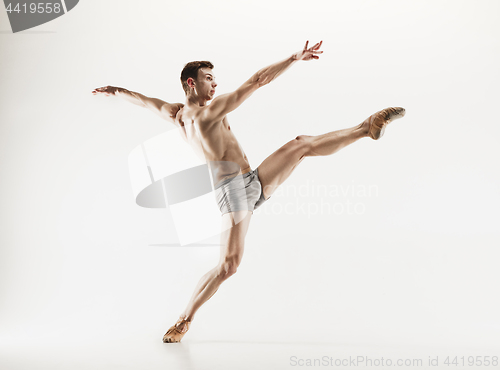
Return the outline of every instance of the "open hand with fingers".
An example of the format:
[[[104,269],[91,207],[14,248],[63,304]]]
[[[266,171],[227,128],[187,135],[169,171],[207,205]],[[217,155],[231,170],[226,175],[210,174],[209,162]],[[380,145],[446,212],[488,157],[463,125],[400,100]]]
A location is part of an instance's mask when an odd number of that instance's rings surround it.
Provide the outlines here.
[[[319,50],[322,44],[322,41],[321,41],[310,48],[308,48],[308,45],[309,41],[307,41],[303,50],[295,54],[295,59],[298,60],[306,60],[304,61],[315,59],[319,59],[319,55],[317,54],[321,54],[324,52]]]
[[[120,92],[124,90],[125,89],[117,87],[109,86],[105,86],[107,87],[102,87],[94,89],[92,92],[94,95],[103,94],[106,96],[115,95],[116,95],[117,92]]]

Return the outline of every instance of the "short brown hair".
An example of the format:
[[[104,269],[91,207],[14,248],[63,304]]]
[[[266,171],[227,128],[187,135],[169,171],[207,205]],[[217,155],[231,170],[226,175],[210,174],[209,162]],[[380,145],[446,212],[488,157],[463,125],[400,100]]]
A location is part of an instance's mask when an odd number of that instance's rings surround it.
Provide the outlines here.
[[[213,69],[214,67],[212,63],[208,61],[194,61],[186,64],[182,70],[180,79],[181,79],[182,86],[186,94],[188,93],[189,89],[187,82],[188,78],[196,79],[198,75],[198,70],[202,68],[208,68]]]

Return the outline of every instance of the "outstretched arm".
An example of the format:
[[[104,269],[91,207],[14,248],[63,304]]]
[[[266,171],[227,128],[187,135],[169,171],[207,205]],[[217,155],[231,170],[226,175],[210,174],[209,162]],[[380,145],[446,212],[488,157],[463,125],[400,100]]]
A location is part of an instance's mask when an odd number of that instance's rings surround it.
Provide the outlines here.
[[[288,58],[280,62],[271,65],[260,70],[256,73],[238,89],[231,93],[219,96],[210,104],[205,121],[219,121],[228,113],[232,111],[242,104],[251,94],[259,88],[269,83],[274,80],[291,66],[294,62],[301,60],[308,60],[319,59],[319,54],[324,52],[319,50],[323,41],[316,44],[312,47],[308,49],[308,40],[303,50],[293,54]]]
[[[127,90],[123,88],[110,86],[97,88],[92,91],[93,95],[103,94],[106,96],[117,96],[137,105],[147,108],[157,114],[162,118],[174,123],[177,112],[184,106],[180,103],[172,104],[168,103],[156,98],[147,97],[139,93]]]

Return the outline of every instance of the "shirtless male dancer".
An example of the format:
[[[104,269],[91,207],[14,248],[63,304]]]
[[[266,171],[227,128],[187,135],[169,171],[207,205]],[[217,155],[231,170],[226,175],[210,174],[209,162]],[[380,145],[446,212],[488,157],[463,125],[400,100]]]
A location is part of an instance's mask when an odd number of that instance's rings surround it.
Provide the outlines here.
[[[212,63],[205,61],[190,62],[186,65],[181,74],[181,82],[186,95],[185,104],[178,103],[172,104],[121,88],[109,86],[97,88],[93,91],[94,95],[118,96],[138,105],[148,108],[179,128],[182,136],[198,154],[203,154],[212,173],[216,191],[217,202],[221,211],[223,228],[219,263],[201,278],[185,310],[181,315],[175,325],[171,327],[163,337],[163,342],[168,343],[179,342],[187,331],[198,309],[212,297],[222,283],[236,272],[242,258],[245,237],[253,211],[269,198],[272,194],[290,175],[299,163],[306,157],[330,155],[362,138],[367,137],[377,140],[383,135],[386,125],[393,120],[405,116],[404,108],[386,108],[372,115],[359,125],[353,127],[316,136],[300,135],[284,145],[268,157],[254,170],[250,169],[249,161],[230,128],[226,115],[237,108],[259,88],[271,82],[296,62],[319,59],[322,41],[309,48],[307,41],[304,49],[279,62],[260,70],[234,92],[222,95],[214,99],[216,84]]]

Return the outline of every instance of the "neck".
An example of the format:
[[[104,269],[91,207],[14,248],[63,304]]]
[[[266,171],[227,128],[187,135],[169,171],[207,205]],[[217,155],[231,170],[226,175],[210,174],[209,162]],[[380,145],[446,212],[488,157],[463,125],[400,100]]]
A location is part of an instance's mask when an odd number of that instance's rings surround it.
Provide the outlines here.
[[[197,106],[205,106],[208,100],[200,98],[199,96],[193,94],[189,94],[186,98],[186,105]]]

